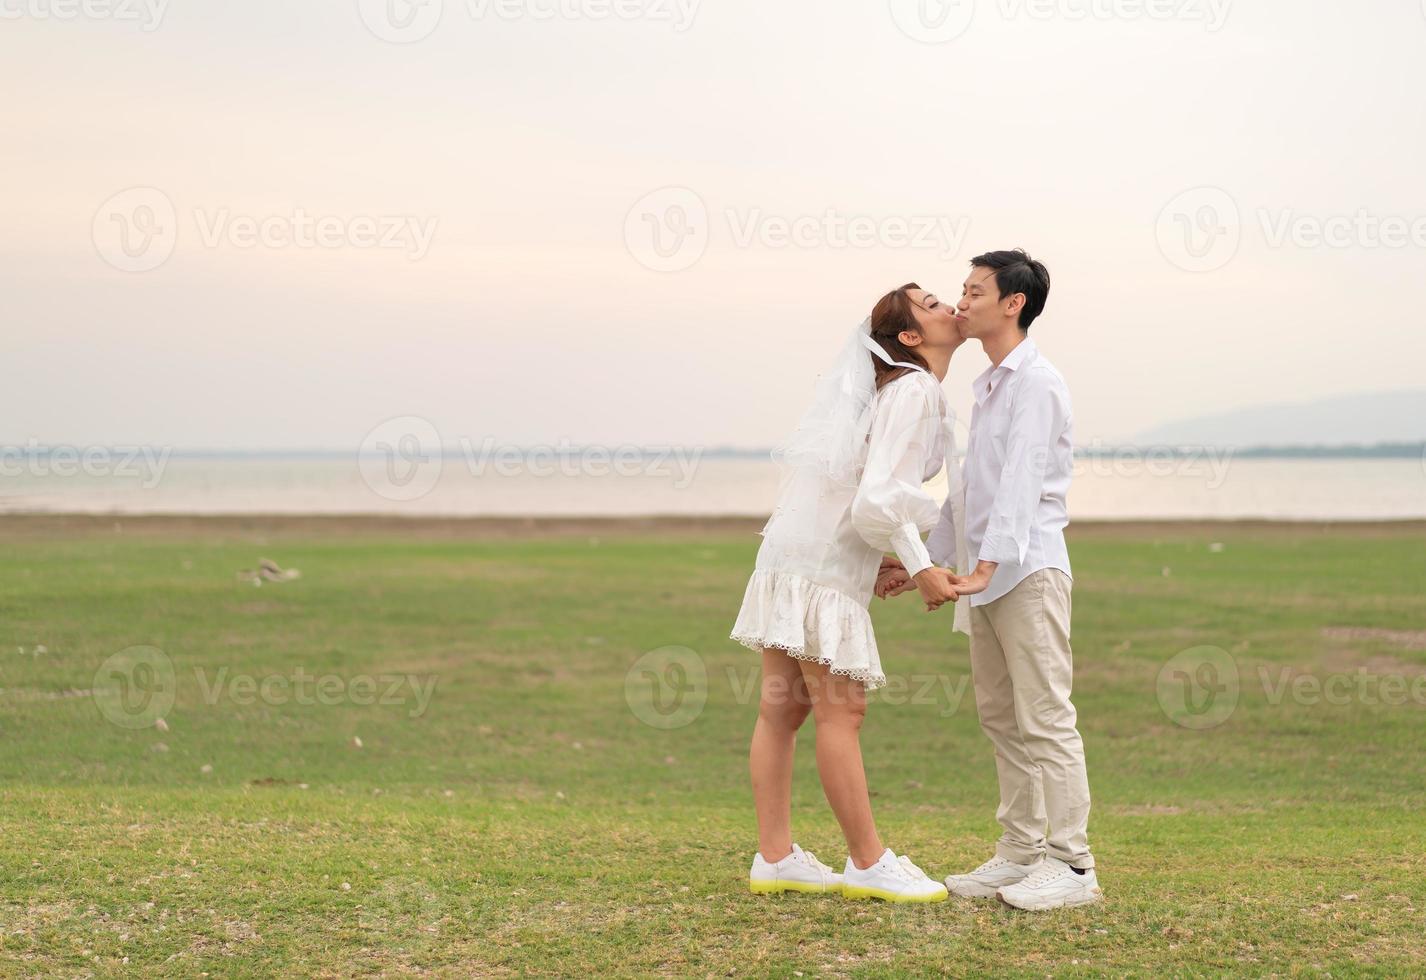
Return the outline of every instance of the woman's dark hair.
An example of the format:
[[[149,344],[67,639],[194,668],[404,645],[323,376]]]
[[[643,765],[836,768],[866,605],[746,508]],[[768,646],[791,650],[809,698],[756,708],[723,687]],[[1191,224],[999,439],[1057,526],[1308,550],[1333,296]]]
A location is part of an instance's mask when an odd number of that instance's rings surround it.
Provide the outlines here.
[[[1050,276],[1044,264],[1032,258],[1022,249],[988,252],[971,259],[971,266],[994,270],[1000,300],[1019,292],[1027,297],[1018,317],[1018,326],[1027,333],[1031,325],[1044,309],[1050,287]]]
[[[881,297],[871,313],[871,337],[893,360],[918,364],[929,370],[929,365],[917,351],[902,344],[898,335],[905,330],[921,335],[921,329],[916,319],[909,291],[921,289],[916,283],[909,283]],[[913,369],[889,365],[870,352],[866,355],[872,358],[877,389],[909,372]]]

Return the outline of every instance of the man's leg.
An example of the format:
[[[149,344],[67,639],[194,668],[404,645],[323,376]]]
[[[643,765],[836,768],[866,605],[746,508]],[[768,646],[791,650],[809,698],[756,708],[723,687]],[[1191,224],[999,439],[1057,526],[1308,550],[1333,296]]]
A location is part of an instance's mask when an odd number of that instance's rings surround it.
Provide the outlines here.
[[[1071,579],[1058,569],[1043,569],[1026,578],[1014,590],[990,605],[999,607],[992,613],[1013,687],[1015,716],[1029,757],[1040,770],[1049,828],[1047,854],[1080,869],[1092,868],[1095,863],[1088,846],[1087,829],[1090,801],[1083,743],[1076,727],[1077,714],[1071,700],[1073,666],[1070,643]]]
[[[971,609],[971,656],[972,676],[981,727],[994,748],[1000,791],[1000,805],[996,816],[1005,831],[997,845],[997,854],[1017,864],[1034,864],[1045,854],[1046,813],[1039,769],[1031,759],[1017,723],[1014,693],[1005,655],[990,612],[999,601]]]

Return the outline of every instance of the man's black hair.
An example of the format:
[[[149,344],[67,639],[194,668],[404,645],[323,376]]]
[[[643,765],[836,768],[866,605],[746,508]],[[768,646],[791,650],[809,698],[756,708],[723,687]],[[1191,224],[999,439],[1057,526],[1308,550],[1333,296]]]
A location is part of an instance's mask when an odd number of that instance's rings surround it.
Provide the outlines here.
[[[1001,300],[1016,293],[1025,294],[1025,302],[1019,314],[1018,324],[1021,329],[1027,330],[1044,309],[1050,287],[1050,276],[1044,264],[1032,258],[1022,249],[993,251],[977,256],[970,261],[972,266],[993,269]]]

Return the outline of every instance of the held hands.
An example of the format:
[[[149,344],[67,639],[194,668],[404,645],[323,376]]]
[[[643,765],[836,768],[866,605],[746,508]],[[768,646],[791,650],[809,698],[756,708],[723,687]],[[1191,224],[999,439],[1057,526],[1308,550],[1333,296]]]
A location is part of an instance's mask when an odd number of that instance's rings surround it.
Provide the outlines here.
[[[976,568],[970,575],[956,578],[956,590],[959,596],[970,595],[983,592],[988,588],[998,564],[982,560],[978,562]]]
[[[882,561],[874,591],[875,595],[884,599],[915,589],[920,592],[928,612],[937,610],[947,601],[954,602],[958,598],[955,586],[956,577],[947,570],[932,566],[918,573],[913,579],[899,560],[886,556]]]
[[[913,580],[926,606],[928,612],[937,611],[946,601],[955,602],[958,597],[956,585],[956,577],[948,569],[932,566],[916,574]]]
[[[886,556],[882,560],[874,590],[876,596],[884,600],[915,588],[902,563],[894,557]]]
[[[918,573],[914,580],[907,573],[902,563],[894,557],[883,557],[873,593],[884,600],[914,589],[919,591],[927,605],[927,611],[935,611],[947,601],[953,602],[961,596],[979,593],[986,590],[997,566],[994,562],[979,562],[974,572],[967,576],[956,576],[948,570],[933,566]]]

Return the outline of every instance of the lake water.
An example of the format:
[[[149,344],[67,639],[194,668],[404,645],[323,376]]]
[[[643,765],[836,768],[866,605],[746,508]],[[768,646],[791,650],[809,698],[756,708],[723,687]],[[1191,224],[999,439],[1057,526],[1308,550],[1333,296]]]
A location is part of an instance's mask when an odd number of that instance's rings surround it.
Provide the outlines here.
[[[453,455],[404,467],[376,458],[337,457],[123,458],[117,453],[105,459],[68,466],[9,461],[0,477],[0,512],[231,514],[391,514],[415,516],[498,516],[765,515],[771,509],[778,485],[778,469],[767,458],[647,456],[623,460],[507,460],[497,468]],[[1426,519],[1426,464],[1419,460],[1289,459],[1203,459],[1081,459],[1069,501],[1072,518],[1083,520],[1179,519]],[[938,480],[929,489],[942,496],[945,486]]]

